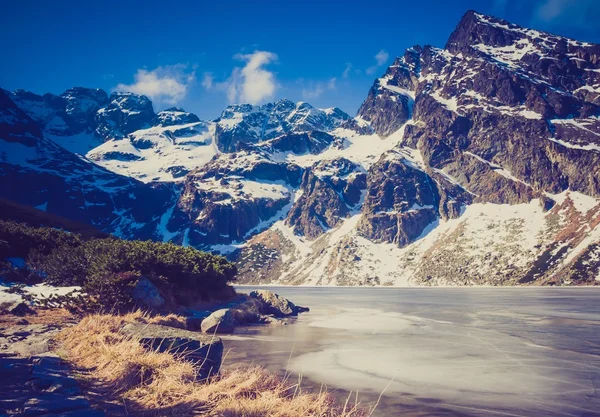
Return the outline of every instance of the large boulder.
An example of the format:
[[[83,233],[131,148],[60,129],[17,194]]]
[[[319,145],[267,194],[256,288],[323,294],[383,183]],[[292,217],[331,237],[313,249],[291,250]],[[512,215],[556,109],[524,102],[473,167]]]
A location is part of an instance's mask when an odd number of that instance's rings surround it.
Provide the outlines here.
[[[165,299],[161,296],[160,292],[154,284],[146,277],[143,277],[138,280],[133,290],[132,297],[137,306],[155,309],[162,307],[165,303]]]
[[[181,355],[185,360],[192,362],[198,366],[197,379],[203,380],[218,373],[221,365],[223,352],[223,344],[220,338],[171,327],[151,324],[142,324],[135,323],[125,325],[121,330],[122,333],[133,338],[138,340],[143,346],[149,350],[159,352],[167,352],[173,354]]]
[[[282,317],[296,315],[300,312],[307,311],[309,310],[303,307],[299,307],[287,299],[269,290],[258,290],[250,292],[250,297],[258,299],[262,302],[262,307],[261,312],[264,314],[271,314],[277,317]]]
[[[202,321],[201,326],[202,332],[207,333],[229,333],[233,332],[235,324],[234,320],[234,316],[230,309],[221,309],[214,312]]]

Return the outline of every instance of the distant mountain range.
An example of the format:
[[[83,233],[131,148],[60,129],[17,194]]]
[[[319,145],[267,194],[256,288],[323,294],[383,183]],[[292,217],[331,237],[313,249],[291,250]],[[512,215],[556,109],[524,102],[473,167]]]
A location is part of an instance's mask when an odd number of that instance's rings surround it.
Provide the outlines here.
[[[465,14],[443,49],[415,45],[398,58],[373,85],[355,118],[336,108],[318,109],[307,103],[282,100],[260,106],[245,104],[228,106],[217,120],[204,121],[178,107],[155,113],[148,97],[127,93],[108,94],[100,89],[73,88],[60,95],[0,90],[0,197],[85,223],[120,237],[165,240],[227,254],[238,263],[240,282],[323,285],[563,285],[600,284],[600,45],[585,43],[515,25],[471,11]]]

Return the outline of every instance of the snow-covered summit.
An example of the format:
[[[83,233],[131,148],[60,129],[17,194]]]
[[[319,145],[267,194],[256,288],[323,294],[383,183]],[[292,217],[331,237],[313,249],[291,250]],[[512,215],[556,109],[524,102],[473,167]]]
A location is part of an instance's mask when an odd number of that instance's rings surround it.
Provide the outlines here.
[[[157,113],[155,124],[165,127],[168,126],[180,125],[192,123],[200,122],[200,119],[195,114],[187,112],[183,109],[178,107],[173,107],[164,110]]]
[[[88,152],[87,156],[98,164],[114,172],[132,177],[144,182],[166,181],[166,182],[183,180],[186,174],[194,169],[202,166],[212,159],[217,152],[214,142],[214,123],[200,121],[182,124],[169,124],[175,120],[171,117],[174,112],[159,112],[159,122],[166,120],[166,124],[161,124],[133,132],[122,138],[112,139]],[[180,120],[194,120],[195,116],[184,112]],[[161,116],[167,116],[161,121]]]
[[[0,124],[13,126],[3,145],[2,168],[8,167],[12,195],[36,195],[35,204],[44,203],[47,188],[62,195],[58,205],[51,200],[43,207],[95,214],[103,229],[123,234],[126,219],[131,219],[127,233],[226,253],[238,262],[241,282],[332,285],[483,284],[503,285],[536,283],[589,284],[600,280],[600,159],[599,46],[520,27],[489,16],[468,11],[451,36],[446,47],[413,46],[395,60],[373,84],[355,119],[337,108],[319,109],[307,103],[283,99],[262,105],[239,104],[228,106],[217,120],[204,121],[178,107],[155,113],[147,97],[116,93],[96,105],[90,96],[102,101],[100,91],[70,92],[64,97],[17,95],[32,117],[19,117],[18,109],[7,100]],[[85,130],[104,143],[77,159],[54,144],[48,126],[60,131],[56,116],[75,119],[89,111],[94,119]],[[59,167],[67,188],[46,182],[40,190],[27,178],[35,172],[41,180],[53,165]],[[42,141],[57,151],[36,157],[35,144]],[[70,170],[97,169],[98,175],[71,175]],[[161,210],[144,211],[145,202],[154,200]],[[80,182],[85,187],[84,203],[78,196]],[[62,151],[69,163],[55,164]],[[140,215],[127,218],[124,206]],[[176,194],[153,194],[161,187]],[[91,183],[92,178],[101,183],[104,193]],[[56,110],[54,102],[63,102],[61,113]],[[124,176],[113,175],[90,161]]]
[[[275,138],[290,132],[324,131],[328,132],[339,127],[353,120],[348,114],[337,108],[329,109],[318,109],[305,102],[294,103],[286,98],[275,102],[259,106],[246,104],[228,106],[216,121],[217,144],[220,150],[227,152],[236,150],[239,143],[256,143]]]
[[[115,138],[121,138],[128,134],[138,130],[151,127],[156,116],[154,112],[152,102],[145,96],[132,93],[127,93],[115,92],[110,95],[108,105],[98,110],[96,114],[96,132],[97,136],[108,139]]]

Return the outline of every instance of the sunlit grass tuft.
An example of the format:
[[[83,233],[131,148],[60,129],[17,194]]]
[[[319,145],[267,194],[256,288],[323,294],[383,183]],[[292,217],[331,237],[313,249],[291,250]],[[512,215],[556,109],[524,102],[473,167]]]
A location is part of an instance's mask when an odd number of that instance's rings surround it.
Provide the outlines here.
[[[193,364],[169,353],[160,353],[146,350],[136,341],[120,333],[119,329],[126,323],[136,322],[181,324],[182,318],[172,315],[164,317],[150,317],[140,311],[123,316],[107,315],[91,315],[84,318],[75,326],[62,331],[60,340],[71,361],[76,365],[89,370],[90,376],[112,390],[111,394],[125,400],[144,415],[154,416],[199,414],[214,417],[257,417],[261,416],[280,417],[365,417],[371,415],[370,411],[359,407],[357,399],[352,405],[349,400],[344,404],[337,404],[332,395],[324,388],[318,393],[304,393],[299,384],[290,382],[289,378],[282,379],[258,366],[238,367],[226,370],[206,383],[195,381],[196,370]]]

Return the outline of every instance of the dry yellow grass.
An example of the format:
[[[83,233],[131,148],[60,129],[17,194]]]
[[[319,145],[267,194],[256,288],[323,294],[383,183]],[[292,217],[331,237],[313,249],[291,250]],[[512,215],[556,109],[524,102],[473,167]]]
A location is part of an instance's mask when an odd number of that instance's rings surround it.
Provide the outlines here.
[[[0,313],[0,327],[11,327],[16,325],[24,319],[30,324],[54,324],[61,323],[59,324],[75,323],[78,318],[67,310],[62,308],[54,308],[52,309],[37,309],[35,315],[17,316],[10,314]]]
[[[330,394],[323,390],[319,393],[303,393],[299,386],[276,376],[257,366],[236,368],[224,371],[206,383],[195,382],[196,370],[192,364],[170,354],[147,351],[137,342],[120,334],[119,330],[124,324],[135,321],[158,322],[162,320],[178,322],[176,317],[150,318],[142,313],[138,312],[124,316],[94,315],[85,317],[75,326],[64,330],[60,339],[69,359],[77,365],[89,369],[90,376],[112,389],[112,394],[123,399],[138,412],[149,416],[184,415],[203,415],[213,417],[364,417],[370,414],[369,410],[361,409],[355,404],[337,405]]]

